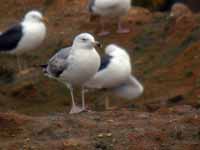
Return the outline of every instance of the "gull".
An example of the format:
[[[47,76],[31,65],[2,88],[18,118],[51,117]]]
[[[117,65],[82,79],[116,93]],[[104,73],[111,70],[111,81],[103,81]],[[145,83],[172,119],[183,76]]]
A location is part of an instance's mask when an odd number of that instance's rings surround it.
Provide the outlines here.
[[[132,72],[130,58],[129,54],[122,48],[114,44],[109,44],[105,49],[105,54],[102,58],[100,67],[98,71],[86,84],[86,88],[91,89],[106,89],[110,92],[119,97],[129,99],[134,99],[138,97],[142,94],[144,89],[143,88],[142,84],[133,76],[131,72]],[[105,103],[108,103],[108,99],[107,102]]]
[[[67,87],[70,91],[72,102],[72,107],[70,113],[70,114],[79,113],[85,110],[85,89],[84,84],[97,72],[100,65],[100,57],[95,48],[95,46],[99,46],[99,42],[95,41],[94,37],[91,34],[87,33],[83,33],[76,36],[71,47],[69,47],[62,49],[52,57],[49,61],[47,65],[43,65],[44,70],[45,74],[51,78],[53,78],[66,85]],[[80,87],[83,89],[81,90],[82,96],[82,108],[79,108],[76,104],[74,99],[73,88],[75,87]]]
[[[32,10],[27,13],[22,21],[22,22],[19,23],[11,27],[5,31],[0,33],[0,52],[8,53],[11,54],[15,54],[18,56],[28,51],[35,49],[42,44],[42,43],[45,38],[46,34],[46,27],[44,23],[44,22],[48,21],[47,20],[40,12],[35,10]],[[18,59],[18,66],[20,69],[21,71],[21,67],[19,61],[19,57],[17,57]]]
[[[101,16],[100,21],[101,26],[102,30],[99,34],[100,36],[104,36],[109,34],[109,31],[106,31],[105,28],[105,23],[104,18],[107,17],[114,18],[118,18],[118,27],[117,32],[120,33],[128,33],[129,31],[129,29],[126,29],[122,27],[122,22],[121,20],[122,16],[126,15],[131,7],[131,0],[89,0],[88,6],[89,10],[90,13],[92,14]]]

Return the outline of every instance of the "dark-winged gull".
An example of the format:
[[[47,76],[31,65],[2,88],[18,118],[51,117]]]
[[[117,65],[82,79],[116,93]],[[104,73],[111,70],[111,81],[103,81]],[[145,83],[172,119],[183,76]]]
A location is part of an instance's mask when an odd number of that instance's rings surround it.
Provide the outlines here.
[[[0,34],[0,52],[5,52],[7,53],[19,55],[27,51],[32,50],[36,48],[41,45],[41,44],[45,38],[46,34],[46,27],[44,23],[46,20],[43,16],[39,11],[31,10],[33,11],[29,11],[25,16],[22,22],[13,26]]]
[[[139,81],[131,74],[132,70],[131,68],[130,57],[128,53],[122,48],[114,44],[111,44],[106,47],[105,52],[106,53],[102,58],[100,67],[97,73],[86,83],[86,87],[89,89],[108,89],[108,91],[122,98],[131,99],[133,99],[139,97],[143,92],[143,87]]]
[[[57,53],[49,60],[48,64],[43,66],[44,67],[44,71],[49,77],[54,78],[63,83],[69,88],[72,100],[72,107],[70,112],[71,114],[78,113],[85,110],[85,99],[84,95],[85,95],[84,85],[86,81],[87,81],[97,72],[100,65],[100,57],[95,48],[95,46],[99,44],[99,43],[95,41],[94,37],[90,34],[86,33],[83,33],[77,36],[76,36],[71,47],[69,47],[62,49]],[[81,87],[82,89],[82,108],[79,108],[76,104],[74,99],[73,90],[74,87]]]
[[[90,13],[101,16],[100,21],[101,26],[102,30],[99,34],[101,36],[103,36],[109,34],[109,31],[106,31],[105,28],[105,23],[104,19],[107,17],[118,18],[118,27],[117,32],[120,33],[128,33],[129,31],[129,29],[126,29],[122,27],[122,21],[121,17],[127,14],[129,9],[131,8],[131,0],[89,0],[88,7]]]

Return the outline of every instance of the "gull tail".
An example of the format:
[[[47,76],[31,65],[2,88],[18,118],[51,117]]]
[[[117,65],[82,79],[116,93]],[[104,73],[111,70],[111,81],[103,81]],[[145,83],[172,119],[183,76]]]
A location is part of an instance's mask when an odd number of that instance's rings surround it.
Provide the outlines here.
[[[46,64],[42,64],[44,65],[40,65],[40,69],[41,67],[43,72],[46,76],[48,74],[47,69],[48,65]]]
[[[123,84],[122,85],[118,87],[113,89],[112,91],[115,95],[120,97],[123,98],[127,99],[131,100],[129,99],[133,99],[137,98],[143,94],[144,88],[140,82],[133,76],[130,76],[128,81]]]
[[[50,78],[54,78],[55,79],[51,74],[49,71],[48,64],[44,64],[39,66],[41,67],[39,68],[42,68],[42,70],[45,76],[49,77]]]

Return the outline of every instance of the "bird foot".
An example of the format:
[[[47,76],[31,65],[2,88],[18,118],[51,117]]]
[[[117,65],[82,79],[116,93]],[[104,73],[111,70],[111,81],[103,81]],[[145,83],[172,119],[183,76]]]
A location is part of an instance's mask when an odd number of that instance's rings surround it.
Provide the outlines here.
[[[90,113],[94,113],[94,111],[93,111],[88,108],[82,108],[82,111],[85,112]]]
[[[112,107],[108,106],[109,107],[105,107],[105,110],[110,111],[118,110],[117,109],[117,107],[113,106]]]
[[[128,29],[119,29],[118,28],[117,33],[122,34],[129,33],[131,31]]]
[[[72,114],[77,114],[83,111],[80,107],[76,106],[73,106],[70,111],[69,113]]]
[[[103,31],[97,34],[100,36],[106,36],[110,34],[110,32],[108,31]]]

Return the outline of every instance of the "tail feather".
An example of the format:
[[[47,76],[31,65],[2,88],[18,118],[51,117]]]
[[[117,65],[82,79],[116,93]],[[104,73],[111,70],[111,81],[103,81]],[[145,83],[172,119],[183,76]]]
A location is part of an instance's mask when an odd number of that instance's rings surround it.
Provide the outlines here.
[[[121,98],[132,99],[139,98],[137,97],[141,96],[144,90],[144,89],[141,83],[133,76],[131,76],[127,82],[112,90],[115,95],[121,97]]]
[[[47,70],[48,65],[46,64],[41,65],[39,66],[41,67],[44,74],[47,74],[48,73]]]

